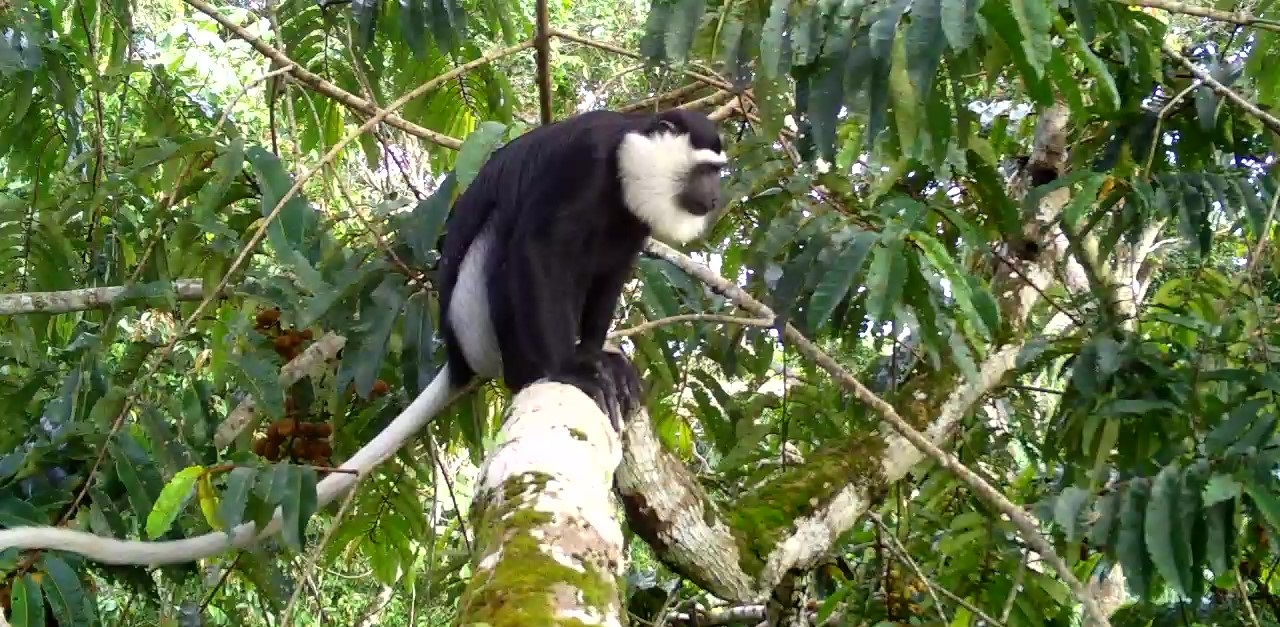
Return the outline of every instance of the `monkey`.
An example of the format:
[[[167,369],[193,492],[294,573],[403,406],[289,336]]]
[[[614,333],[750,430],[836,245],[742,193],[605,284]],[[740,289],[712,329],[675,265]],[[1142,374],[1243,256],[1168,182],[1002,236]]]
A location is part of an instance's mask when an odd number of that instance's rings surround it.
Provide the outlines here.
[[[719,217],[721,173],[728,163],[715,123],[701,113],[677,109],[656,113],[587,112],[529,131],[495,150],[454,204],[442,235],[439,279],[441,325],[447,359],[434,378],[400,415],[340,467],[363,474],[390,456],[475,378],[500,379],[514,394],[538,380],[551,380],[573,385],[595,400],[616,428],[640,400],[638,376],[628,360],[603,345],[625,282],[649,236],[682,244],[697,238]],[[282,515],[278,512],[260,532],[251,521],[230,530],[175,541],[153,542],[114,539],[51,526],[0,529],[0,549],[56,549],[77,553],[101,563],[159,565],[196,561],[233,548],[243,548],[281,529]],[[331,473],[317,484],[317,504],[324,507],[355,482],[356,474]]]
[[[601,350],[621,291],[649,234],[683,243],[701,234],[719,207],[721,170],[727,162],[715,124],[702,114],[678,109],[655,115],[594,111],[533,130],[496,151],[458,201],[446,222],[440,267],[441,330],[448,356],[442,374],[453,392],[477,377],[502,380],[513,393],[542,378],[574,384],[593,397],[618,428],[620,417],[609,409],[598,380],[622,379],[623,388],[634,388],[623,364]],[[618,400],[629,406],[634,395],[625,393]]]

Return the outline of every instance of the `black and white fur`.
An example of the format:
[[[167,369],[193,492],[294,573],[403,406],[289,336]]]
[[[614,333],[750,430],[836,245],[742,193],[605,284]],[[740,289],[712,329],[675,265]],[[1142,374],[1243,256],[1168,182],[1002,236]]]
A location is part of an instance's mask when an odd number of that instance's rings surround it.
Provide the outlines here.
[[[502,380],[514,392],[542,378],[574,383],[604,405],[609,375],[626,376],[623,365],[601,351],[619,296],[648,236],[684,243],[700,235],[715,218],[720,204],[720,173],[727,161],[714,123],[700,113],[676,110],[654,115],[594,111],[533,130],[496,151],[455,204],[446,227],[440,265],[440,301],[447,362],[442,374],[448,385],[432,383],[428,391],[457,390],[476,376]],[[633,399],[625,396],[617,400],[628,406]]]
[[[616,425],[639,400],[639,380],[627,359],[602,348],[621,289],[648,236],[683,242],[698,236],[719,215],[719,172],[727,162],[713,123],[701,114],[677,110],[654,115],[591,112],[531,131],[496,151],[456,203],[447,223],[440,266],[442,325],[448,362],[421,394],[375,437],[340,466],[345,472],[330,473],[317,486],[317,504],[324,507],[356,482],[356,478],[389,457],[445,406],[450,397],[475,377],[502,378],[514,392],[542,378],[572,383],[593,397]],[[110,564],[162,565],[200,560],[234,547],[243,548],[281,528],[283,517],[279,510],[264,528],[245,522],[232,530],[166,542],[123,540],[50,526],[0,529],[0,549],[62,549]]]

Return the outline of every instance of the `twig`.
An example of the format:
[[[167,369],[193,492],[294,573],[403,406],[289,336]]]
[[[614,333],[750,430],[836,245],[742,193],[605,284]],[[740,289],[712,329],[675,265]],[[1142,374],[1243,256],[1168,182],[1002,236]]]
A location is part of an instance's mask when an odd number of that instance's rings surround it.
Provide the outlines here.
[[[617,330],[610,333],[606,338],[613,339],[642,334],[659,327],[688,322],[709,322],[759,327],[768,327],[773,325],[773,318],[745,318],[736,316],[713,314],[696,313],[694,314],[680,314],[645,322],[632,327]]]
[[[1018,591],[1023,581],[1028,564],[1029,554],[1024,553],[1018,570],[1015,574],[1014,581],[1001,613],[1001,621],[1006,622],[1009,620],[1015,603]]]
[[[375,116],[382,112],[373,104],[304,69],[279,50],[266,43],[243,27],[233,22],[224,16],[214,7],[203,0],[183,0],[187,4],[209,16],[241,39],[247,42],[261,54],[271,59],[281,66],[294,66],[289,73],[297,81],[307,87],[339,102],[350,108],[366,114]],[[384,117],[386,123],[414,136],[447,148],[457,150],[463,144],[460,140],[426,128],[393,114],[389,114]]]
[[[1111,0],[1117,3],[1132,6],[1155,8],[1171,12],[1177,13],[1245,26],[1252,26],[1262,29],[1280,32],[1280,22],[1255,17],[1242,11],[1238,12],[1229,12],[1189,4],[1172,0]]]
[[[314,572],[318,558],[324,547],[330,540],[335,532],[339,527],[348,510],[353,502],[362,477],[357,473],[355,481],[329,527],[320,541],[311,552],[301,572],[304,576]],[[291,611],[295,604],[302,586],[297,585],[282,613],[281,627],[289,627],[291,616]]]
[[[1235,570],[1237,588],[1251,623],[1253,627],[1260,627],[1260,623],[1248,594],[1247,588],[1245,586],[1238,567]]]
[[[627,112],[638,111],[652,108],[656,108],[663,102],[677,100],[706,88],[706,86],[700,82],[693,82],[662,93],[647,97],[625,105],[619,108],[620,111]]]
[[[551,82],[549,69],[550,59],[550,42],[551,34],[549,20],[548,0],[536,0],[536,33],[535,37],[536,67],[541,124],[546,125],[552,122]]]
[[[1167,43],[1163,43],[1161,49],[1164,54],[1177,61],[1185,67],[1195,76],[1215,92],[1236,104],[1252,115],[1256,117],[1273,133],[1280,135],[1280,120],[1250,102],[1226,86],[1183,55]]]
[[[951,620],[946,614],[942,605],[936,593],[935,587],[909,553],[896,537],[892,530],[887,527],[880,516],[874,512],[868,512],[868,516],[880,527],[884,536],[888,538],[891,544],[891,552],[895,553],[899,559],[907,564],[926,588],[944,625],[950,624]],[[989,622],[995,623],[979,610],[977,614]]]
[[[1178,93],[1165,104],[1158,113],[1154,131],[1152,136],[1153,138],[1145,164],[1144,171],[1149,177],[1151,170],[1155,153],[1157,148],[1160,144],[1159,140],[1161,127],[1164,119],[1173,108],[1194,89],[1201,85],[1194,82]],[[1086,230],[1081,235],[1086,235],[1090,231]]]
[[[1268,236],[1277,210],[1277,206],[1280,201],[1280,185],[1273,195],[1272,201],[1259,236],[1259,240],[1249,258],[1246,269],[1246,275],[1251,276],[1254,268],[1264,251],[1269,239]]]
[[[786,324],[783,335],[801,355],[814,362],[857,399],[870,406],[904,438],[924,454],[968,484],[973,491],[1010,519],[1028,544],[1043,556],[1082,604],[1094,627],[1108,627],[1109,620],[1088,590],[1040,531],[1025,511],[1012,502],[953,455],[941,449],[907,422],[892,406],[872,392],[833,359],[791,325]],[[776,317],[772,310],[739,287],[708,268],[661,242],[650,240],[646,252],[670,262],[728,298],[740,307],[760,317]]]

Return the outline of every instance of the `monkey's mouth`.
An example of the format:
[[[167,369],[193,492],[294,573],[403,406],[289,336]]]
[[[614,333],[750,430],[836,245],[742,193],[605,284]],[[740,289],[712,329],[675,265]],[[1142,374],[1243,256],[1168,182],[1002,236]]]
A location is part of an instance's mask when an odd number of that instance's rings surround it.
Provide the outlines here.
[[[718,208],[720,200],[720,179],[718,170],[710,172],[700,169],[695,169],[687,178],[683,189],[679,195],[679,201],[683,209],[689,213],[698,216],[707,215]]]

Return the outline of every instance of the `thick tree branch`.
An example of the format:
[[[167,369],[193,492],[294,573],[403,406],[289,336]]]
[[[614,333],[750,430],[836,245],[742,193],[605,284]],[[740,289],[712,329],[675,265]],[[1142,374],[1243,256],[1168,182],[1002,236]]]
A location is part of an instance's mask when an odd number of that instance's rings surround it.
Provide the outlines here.
[[[1183,55],[1169,44],[1164,43],[1161,47],[1163,53],[1189,70],[1192,74],[1215,92],[1229,100],[1260,120],[1273,133],[1280,135],[1280,119],[1261,109],[1223,84]]]
[[[1250,26],[1273,31],[1280,32],[1280,22],[1255,17],[1245,12],[1229,12],[1190,4],[1173,0],[1111,0],[1122,5],[1154,8],[1177,13],[1245,26]]]
[[[613,476],[621,456],[621,439],[595,403],[574,386],[546,381],[526,387],[514,396],[495,445],[483,463],[471,515],[480,531],[472,561],[474,571],[460,599],[457,625],[492,624],[562,625],[567,624],[620,625],[623,610],[617,585],[623,569],[623,534],[611,500]]]

